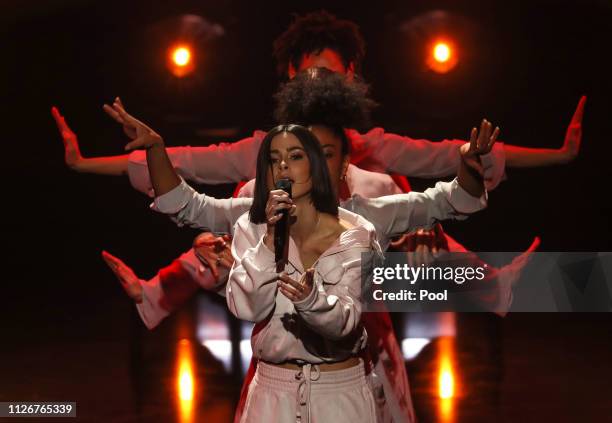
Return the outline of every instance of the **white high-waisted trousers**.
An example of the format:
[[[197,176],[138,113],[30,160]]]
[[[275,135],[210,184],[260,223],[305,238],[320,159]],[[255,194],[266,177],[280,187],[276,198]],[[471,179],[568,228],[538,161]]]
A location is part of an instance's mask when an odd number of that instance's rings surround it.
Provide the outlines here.
[[[377,410],[369,378],[365,373],[363,362],[353,367],[346,369],[320,372],[318,365],[305,364],[300,371],[270,365],[260,361],[257,366],[256,374],[250,386],[241,423],[331,423],[378,423]]]

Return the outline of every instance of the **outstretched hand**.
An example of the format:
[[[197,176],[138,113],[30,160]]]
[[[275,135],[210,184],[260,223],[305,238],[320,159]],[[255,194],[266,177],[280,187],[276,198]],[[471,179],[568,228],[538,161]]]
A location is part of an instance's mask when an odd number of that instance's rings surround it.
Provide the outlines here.
[[[438,223],[431,229],[420,229],[411,233],[402,235],[399,239],[391,242],[390,246],[396,251],[405,251],[409,267],[417,267],[423,265],[430,266],[440,255],[449,251],[448,241],[441,225]]]
[[[302,274],[299,282],[292,279],[284,272],[281,273],[278,278],[278,283],[279,291],[290,300],[293,302],[298,302],[304,300],[312,291],[314,283],[314,268],[311,268]]]
[[[107,114],[117,122],[123,126],[123,130],[127,137],[134,140],[137,136],[137,130],[135,126],[129,121],[124,119],[114,108],[104,103],[103,109]],[[115,103],[125,110],[125,109],[120,98],[116,96]]]
[[[143,299],[142,289],[139,279],[131,268],[118,258],[103,250],[102,257],[106,263],[113,272],[121,284],[127,295],[137,303],[141,303]]]
[[[476,127],[472,128],[469,143],[466,143],[460,147],[460,152],[463,160],[466,165],[477,172],[482,176],[484,174],[484,170],[480,160],[480,156],[488,153],[492,150],[500,131],[498,126],[493,131],[493,127],[491,123],[485,119],[481,123],[480,131],[479,132]]]
[[[576,158],[579,152],[582,136],[582,122],[587,96],[582,96],[578,104],[566,131],[564,143],[561,149],[562,162],[566,163],[571,161]]]
[[[64,150],[65,162],[67,166],[74,170],[79,170],[82,163],[83,163],[84,159],[81,154],[77,137],[76,135],[67,124],[64,117],[60,113],[57,107],[53,106],[51,112],[62,138],[64,146]]]
[[[210,232],[203,232],[194,239],[193,246],[195,253],[199,260],[209,267],[215,279],[219,283],[219,267],[223,267],[229,270],[233,266],[234,260],[230,250],[231,237],[227,234],[219,238]]]
[[[154,146],[164,147],[163,138],[147,125],[127,113],[124,108],[118,96],[111,106],[105,104],[103,107],[106,112],[118,122],[122,124],[125,132],[132,141],[125,146],[125,150],[132,150],[140,148],[148,149]]]

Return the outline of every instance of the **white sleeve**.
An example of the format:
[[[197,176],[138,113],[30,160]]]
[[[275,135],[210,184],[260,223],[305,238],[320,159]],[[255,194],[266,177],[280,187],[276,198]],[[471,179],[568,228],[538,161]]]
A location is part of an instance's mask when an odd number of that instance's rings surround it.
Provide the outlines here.
[[[232,245],[232,252],[235,261],[229,276],[226,293],[227,303],[232,314],[241,319],[254,322],[259,322],[267,318],[274,308],[276,302],[277,284],[277,277],[274,253],[263,243],[263,237],[258,240],[244,227],[249,224],[241,220],[236,225],[235,234]]]
[[[170,215],[179,226],[187,225],[198,228],[205,228],[213,232],[220,232],[231,233],[234,224],[240,216],[250,209],[253,199],[243,198],[217,199],[213,197],[198,193],[183,180],[179,185],[167,193],[155,198],[151,208],[156,211]]]
[[[299,302],[294,302],[295,308],[307,324],[314,330],[329,339],[341,339],[353,333],[360,325],[362,308],[361,303],[361,258],[355,258],[343,262],[340,266],[343,275],[339,281],[321,279],[320,283],[315,283],[309,296]],[[370,251],[366,248],[359,248],[360,253]]]
[[[467,141],[459,140],[446,140],[435,142],[423,139],[415,139],[390,133],[385,133],[382,128],[376,128],[361,136],[362,140],[358,145],[363,149],[371,154],[371,159],[383,166],[387,171],[413,177],[428,178],[435,178],[456,175],[461,159],[459,147]],[[486,188],[492,191],[505,177],[505,151],[501,142],[496,142],[491,152],[481,157],[485,172],[484,176]]]
[[[170,310],[163,308],[161,304],[161,300],[163,296],[159,275],[157,275],[149,281],[140,280],[139,282],[142,288],[142,303],[136,303],[136,307],[141,319],[147,328],[151,330],[158,326],[160,322],[170,314]]]
[[[211,270],[200,262],[192,248],[171,263],[172,264],[164,268],[154,277],[149,281],[139,280],[142,290],[142,302],[135,305],[142,320],[148,329],[154,329],[166,317],[195,293],[198,287],[224,296],[228,271],[220,266],[219,283],[214,277]],[[179,300],[179,304],[174,303]]]
[[[429,228],[438,221],[450,219],[465,219],[468,215],[485,208],[487,204],[487,192],[478,198],[471,195],[460,186],[456,179],[450,182],[438,182],[435,186],[422,193],[416,192],[386,196],[373,199],[366,199],[355,195],[344,207],[364,217],[374,225],[381,239],[401,234],[422,227]]]
[[[260,144],[265,135],[264,131],[255,131],[253,136],[233,143],[223,143],[202,147],[167,147],[166,150],[173,166],[179,175],[189,181],[204,184],[216,184],[238,182],[255,178],[256,160]],[[135,189],[152,197],[154,196],[146,159],[146,151],[138,150],[131,153],[128,158],[128,175],[130,182]]]

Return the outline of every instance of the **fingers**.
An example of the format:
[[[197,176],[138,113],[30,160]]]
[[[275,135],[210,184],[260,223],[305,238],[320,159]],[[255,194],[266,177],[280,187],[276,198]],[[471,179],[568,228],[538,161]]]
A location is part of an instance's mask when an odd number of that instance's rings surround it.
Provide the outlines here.
[[[64,138],[65,137],[73,132],[71,130],[68,126],[66,122],[64,117],[61,114],[57,108],[57,107],[53,106],[51,109],[51,112],[54,119],[58,128]]]
[[[532,243],[528,249],[525,251],[531,253],[536,251],[539,247],[541,243],[541,240],[539,236],[536,236],[532,242]]]
[[[570,122],[570,126],[580,126],[582,122],[584,111],[584,109],[587,97],[583,95],[579,101],[579,102],[574,113]]]
[[[122,262],[122,261],[104,250],[102,252],[102,256],[104,260],[111,268],[116,269]]]
[[[433,244],[434,238],[434,233],[432,230],[418,229],[416,239],[417,244],[415,252],[415,265],[418,266],[422,264],[427,266],[433,262],[433,258],[431,253],[431,249]]]
[[[126,122],[135,123],[136,119],[127,113],[121,104],[116,101],[115,101],[112,106],[113,109],[119,116],[122,119]]]
[[[519,268],[526,265],[531,259],[532,255],[539,247],[541,240],[537,235],[532,242],[528,249],[518,256],[513,259],[510,266],[514,266]]]
[[[103,110],[112,118],[119,123],[123,125],[125,122],[121,115],[110,106],[106,104],[103,105]]]
[[[500,132],[499,127],[493,128],[493,124],[486,119],[483,119],[481,123],[479,132],[476,128],[472,129],[470,136],[470,152],[479,155],[490,152],[498,137]]]
[[[125,151],[130,151],[136,149],[142,148],[145,146],[145,142],[141,139],[139,138],[135,140],[128,143],[124,148]]]
[[[57,107],[53,106],[52,105],[51,112],[53,117],[58,127],[61,127],[62,123],[64,123],[63,117],[61,115]]]
[[[303,300],[310,294],[313,288],[314,280],[314,269],[310,268],[302,275],[299,283],[291,278],[284,272],[278,275],[278,283],[279,291],[289,299],[294,302]]]
[[[307,287],[312,287],[314,279],[314,268],[309,268],[301,277],[299,283],[300,286]]]
[[[194,239],[193,246],[196,247],[206,246],[210,246],[214,245],[219,238],[215,236],[212,232],[202,232]]]
[[[476,149],[477,147],[477,140],[478,132],[476,127],[473,127],[470,134],[470,150],[472,151]]]
[[[480,131],[478,136],[477,143],[477,151],[482,151],[486,146],[491,136],[492,125],[487,119],[483,119],[481,123]]]
[[[449,249],[448,243],[448,239],[440,223],[437,223],[434,227],[434,248],[431,249],[437,259],[443,250],[448,251]]]
[[[131,268],[118,258],[105,251],[102,251],[102,256],[105,262],[117,277],[126,293],[137,302],[142,302],[142,288],[137,277]]]
[[[270,190],[268,201],[266,207],[266,212],[267,220],[269,225],[275,224],[277,222],[283,217],[282,210],[287,210],[291,214],[295,213],[296,207],[293,203],[292,200],[286,192],[282,190]]]
[[[303,294],[305,287],[292,279],[287,274],[283,272],[279,276],[278,286],[281,293],[285,296],[292,301],[298,301],[303,298]]]
[[[491,151],[495,142],[496,142],[500,132],[500,128],[498,127],[496,127],[493,133],[490,138],[488,143],[486,147],[487,152]]]

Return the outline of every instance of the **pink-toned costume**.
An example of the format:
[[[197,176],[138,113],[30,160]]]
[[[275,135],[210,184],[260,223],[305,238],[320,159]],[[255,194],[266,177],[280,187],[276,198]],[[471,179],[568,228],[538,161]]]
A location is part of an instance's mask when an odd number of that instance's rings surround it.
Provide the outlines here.
[[[213,276],[210,270],[201,263],[192,249],[183,254],[170,265],[161,271],[149,281],[140,280],[143,291],[143,302],[137,305],[137,309],[147,328],[152,329],[182,303],[179,299],[185,299],[199,288],[224,294],[228,271],[220,268],[219,283]],[[388,175],[362,170],[353,165],[349,165],[346,181],[350,192],[366,198],[373,198],[402,192]],[[130,173],[130,181],[136,182],[135,187],[148,187],[145,191],[149,192],[150,182],[146,168],[139,164],[136,168],[140,171]],[[252,182],[250,181],[240,190],[239,197],[246,198],[252,197]],[[227,216],[227,225],[218,225],[219,232],[230,232],[232,224],[237,216]],[[177,160],[174,164],[180,169],[188,163],[183,159],[189,154],[180,154],[173,157]],[[238,210],[247,210],[251,203],[248,199],[242,206],[238,206]]]
[[[422,193],[397,194],[373,199],[367,199],[355,194],[340,205],[363,216],[373,224],[376,229],[380,243],[384,248],[389,244],[391,237],[417,227],[428,227],[437,221],[451,218],[462,219],[467,215],[483,208],[486,204],[484,196],[480,198],[473,197],[464,191],[455,180],[449,183],[438,182],[435,188],[431,188]],[[413,421],[414,415],[410,399],[408,383],[399,347],[388,322],[388,315],[381,313],[367,315],[373,319],[368,326],[379,331],[374,331],[370,348],[377,354],[371,354],[379,359],[376,365],[376,370],[384,391],[383,401],[387,401],[383,410],[388,413],[384,421]],[[196,192],[184,182],[172,191],[155,199],[154,208],[162,212],[173,215],[173,219],[180,225],[186,224],[197,227],[206,227],[213,231],[226,231],[238,214],[246,212],[250,207],[250,199],[216,199]]]
[[[352,154],[354,162],[362,162],[376,170],[389,170],[413,176],[429,177],[446,176],[455,172],[460,160],[458,148],[462,141],[444,141],[437,143],[384,133],[383,129],[377,128],[363,135],[351,130],[347,131],[352,143]],[[234,182],[255,176],[254,160],[261,141],[266,133],[257,130],[251,137],[236,143],[205,147],[176,147],[167,149],[173,164],[181,176],[189,180],[200,183],[219,183]],[[379,313],[363,320],[370,333],[370,353],[374,360],[391,414],[385,421],[408,422],[415,421],[410,397],[408,381],[400,348],[393,333],[389,315]],[[397,193],[401,191],[389,176],[361,170],[350,166],[347,181],[350,192],[371,198]],[[216,284],[209,270],[202,268],[191,250],[173,263],[174,274],[191,274],[197,283],[205,289]],[[131,153],[128,168],[130,181],[135,188],[151,196],[153,193],[143,152]],[[497,144],[492,153],[483,157],[487,187],[492,190],[503,178],[505,160],[503,148]],[[142,317],[147,316],[149,322],[157,323],[170,312],[159,307],[161,297],[157,295],[154,301],[145,300],[138,310]],[[161,273],[148,283],[142,280],[145,299],[149,283],[152,289],[160,285]],[[246,387],[255,369],[251,366],[245,382]],[[161,319],[153,318],[158,311]],[[242,401],[247,396],[243,391]],[[237,417],[242,409],[239,405]],[[448,244],[460,246],[456,242]]]
[[[369,353],[375,363],[374,384],[377,388],[377,401],[385,411],[383,422],[415,422],[408,380],[401,351],[393,331],[389,315],[384,313],[365,313],[363,321],[369,335],[368,343]],[[219,284],[209,269],[203,266],[192,249],[182,255],[150,281],[140,280],[143,290],[143,302],[137,305],[138,312],[148,328],[152,329],[175,308],[180,306],[180,302],[167,300],[169,296],[184,298],[189,292],[193,293],[199,287],[224,295],[228,272],[220,267]],[[353,165],[348,166],[346,182],[350,192],[366,198],[373,198],[402,192],[389,175],[361,170]],[[252,361],[245,378],[240,403],[237,408],[235,421],[239,422],[246,400],[247,390],[255,373],[255,367]],[[147,168],[138,165],[139,172],[131,172],[131,180],[137,182],[137,186],[149,187],[148,173],[141,172]],[[253,179],[240,190],[239,197],[252,197]],[[180,159],[175,165],[184,166],[188,163]],[[250,206],[244,205],[245,210]]]
[[[262,242],[267,229],[267,224],[252,224],[247,212],[236,223],[232,252],[235,262],[230,274],[226,292],[229,310],[238,318],[256,323],[251,339],[253,355],[259,362],[253,381],[250,385],[241,422],[325,422],[329,421],[370,423],[378,421],[372,384],[362,362],[355,368],[326,372],[320,371],[319,364],[342,361],[360,354],[367,344],[367,334],[361,322],[361,253],[379,250],[373,225],[363,218],[339,208],[339,218],[351,225],[317,260],[313,266],[315,270],[313,289],[305,299],[294,303],[278,292],[274,253]],[[292,279],[298,280],[305,271],[295,244],[290,237],[288,264],[285,269]],[[269,366],[265,363],[283,363],[289,361],[302,365],[299,371]]]

